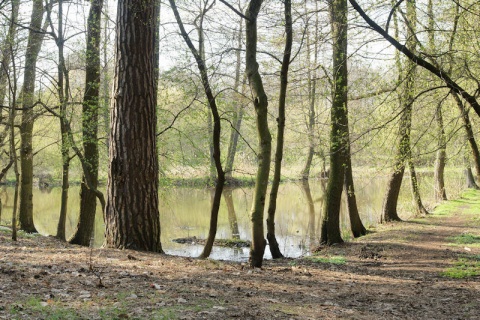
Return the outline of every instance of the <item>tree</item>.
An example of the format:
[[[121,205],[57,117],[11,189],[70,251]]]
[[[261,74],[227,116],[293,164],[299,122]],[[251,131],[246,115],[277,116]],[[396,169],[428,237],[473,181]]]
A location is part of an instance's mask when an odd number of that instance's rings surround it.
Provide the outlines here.
[[[269,176],[271,156],[271,137],[268,125],[268,99],[264,89],[262,78],[259,72],[259,65],[257,61],[257,19],[263,0],[251,0],[246,10],[245,16],[246,20],[246,72],[252,96],[252,99],[256,114],[256,122],[259,150],[257,154],[257,170],[255,182],[254,196],[250,213],[250,217],[252,224],[252,242],[249,261],[251,267],[261,267],[266,244],[264,236],[264,227],[263,223],[265,202]]]
[[[69,242],[75,244],[86,246],[90,245],[90,240],[94,227],[96,208],[96,193],[88,187],[85,175],[88,175],[89,182],[93,188],[97,188],[98,182],[98,159],[99,155],[98,148],[98,125],[100,82],[100,50],[101,28],[101,15],[103,4],[103,0],[92,0],[88,18],[87,33],[85,91],[84,94],[82,116],[83,142],[84,156],[86,160],[85,165],[88,171],[84,173],[80,194],[80,212],[76,230]]]
[[[321,236],[320,243],[330,245],[343,242],[340,231],[339,222],[341,200],[342,190],[344,185],[346,153],[348,148],[348,122],[347,99],[348,83],[347,79],[348,75],[347,68],[347,17],[348,13],[346,0],[332,0],[329,4],[329,8],[331,20],[333,47],[333,78],[332,76],[333,87],[331,113],[330,152],[330,170],[322,219]]]
[[[114,93],[110,119],[109,172],[107,190],[107,202],[105,215],[106,231],[105,246],[119,248],[163,252],[160,239],[160,224],[158,204],[158,166],[156,142],[156,113],[155,44],[157,22],[155,0],[126,0],[118,2],[116,24]]]
[[[213,118],[212,143],[212,150],[211,154],[213,159],[216,173],[216,179],[215,190],[212,203],[211,212],[209,232],[208,237],[200,258],[207,258],[211,252],[215,238],[217,229],[218,213],[223,189],[225,182],[225,173],[222,166],[221,159],[220,141],[221,133],[221,121],[215,97],[212,91],[205,61],[203,29],[202,21],[197,27],[199,35],[199,50],[196,49],[188,34],[185,29],[174,0],[170,0],[170,4],[172,8],[183,38],[195,59],[201,76],[202,82],[211,112]],[[214,3],[210,4],[205,1],[205,6],[202,10],[201,16],[198,20],[203,21],[203,17]]]
[[[21,175],[20,198],[19,217],[21,229],[27,232],[37,232],[33,222],[33,143],[32,141],[35,116],[34,109],[35,99],[34,94],[35,90],[36,68],[38,57],[44,37],[44,33],[42,29],[42,24],[44,12],[44,5],[42,0],[33,0],[27,47],[25,55],[24,78],[21,94],[21,101],[23,108],[20,128],[21,144],[20,155]]]
[[[286,101],[288,80],[288,72],[291,60],[291,54],[293,38],[292,21],[292,15],[291,0],[284,0],[285,32],[286,37],[280,76],[280,87],[278,113],[277,124],[277,139],[275,157],[275,165],[273,178],[269,201],[267,223],[267,238],[270,250],[273,258],[282,258],[283,256],[279,248],[275,233],[275,223],[276,203],[281,176],[281,172],[284,146],[285,116]]]

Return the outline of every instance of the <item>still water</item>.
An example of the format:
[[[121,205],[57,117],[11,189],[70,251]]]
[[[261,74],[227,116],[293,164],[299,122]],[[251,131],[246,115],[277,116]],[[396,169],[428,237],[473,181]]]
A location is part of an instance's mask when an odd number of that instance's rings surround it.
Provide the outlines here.
[[[284,255],[290,257],[297,257],[309,254],[310,248],[318,244],[321,208],[323,204],[326,180],[313,180],[308,183],[298,181],[283,183],[280,187],[278,197],[276,220],[277,239]],[[206,238],[208,234],[210,207],[213,190],[178,187],[160,189],[159,197],[161,206],[160,212],[162,247],[169,254],[195,257],[201,253],[203,247],[199,245],[174,243],[172,239],[188,237]],[[253,188],[237,188],[225,190],[219,214],[217,238],[224,239],[239,238],[245,240],[250,240],[250,230],[249,211],[253,192]],[[360,178],[355,181],[358,206],[364,225],[368,228],[378,224],[387,179],[383,175],[369,178]],[[61,189],[56,187],[49,190],[34,190],[34,220],[37,230],[43,235],[52,235],[56,233],[60,205]],[[79,187],[71,187],[69,195],[69,209],[66,227],[67,237],[71,235],[76,225],[79,205]],[[210,258],[243,261],[248,259],[249,248],[238,248],[238,249],[214,247]],[[419,175],[419,182],[422,192],[422,198],[427,209],[431,210],[435,205],[433,190],[433,173],[424,173]],[[446,174],[447,196],[454,199],[464,187],[464,178],[460,171],[453,171]],[[410,184],[410,179],[406,177],[403,184],[398,210],[401,218],[409,218],[412,207]],[[4,224],[11,219],[13,188],[2,186],[0,190],[0,195],[3,205],[1,223]],[[97,213],[94,240],[95,246],[101,246],[103,241],[104,227],[102,215]],[[344,202],[341,211],[341,227],[345,240],[350,237],[348,230],[349,224]],[[267,246],[265,258],[271,257]]]

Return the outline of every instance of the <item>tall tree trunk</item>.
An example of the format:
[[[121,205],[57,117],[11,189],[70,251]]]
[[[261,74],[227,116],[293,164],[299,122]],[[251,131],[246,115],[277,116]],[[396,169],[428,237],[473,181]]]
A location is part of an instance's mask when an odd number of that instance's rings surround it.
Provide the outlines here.
[[[309,33],[306,34],[307,51],[308,69],[307,77],[308,97],[308,120],[307,124],[308,140],[309,145],[305,162],[304,167],[302,170],[301,175],[304,180],[309,178],[312,163],[315,150],[315,124],[316,88],[317,84],[316,79],[317,77],[316,72],[312,72],[312,69],[316,70],[318,62],[318,41],[319,43],[318,34],[319,30],[318,21],[318,11],[315,18],[315,25],[314,30],[315,38],[313,42],[314,48],[314,54],[313,69],[312,66],[310,48],[312,42]],[[318,2],[315,2],[316,10],[318,10]],[[305,6],[308,4],[305,1]]]
[[[405,70],[407,70],[405,77],[403,89],[403,96],[400,103],[403,109],[399,124],[399,139],[395,161],[392,174],[387,184],[387,191],[384,200],[382,211],[382,216],[381,220],[385,222],[396,221],[401,221],[397,211],[398,198],[400,191],[405,169],[406,162],[411,163],[411,144],[410,139],[412,120],[412,108],[414,97],[415,72],[416,68],[414,63],[410,62],[406,64]],[[407,41],[406,46],[415,53],[416,48],[415,33],[416,17],[415,0],[407,0],[407,17],[410,23],[407,34]],[[398,52],[396,52],[396,62],[399,76],[398,83],[401,83],[401,78],[404,69],[401,64]],[[398,39],[398,26],[396,16],[394,13],[395,35]]]
[[[274,259],[283,257],[276,239],[275,230],[275,219],[277,196],[281,178],[281,173],[284,141],[286,100],[288,80],[288,73],[290,62],[293,37],[292,28],[292,23],[291,0],[284,0],[285,30],[286,38],[280,77],[280,87],[279,102],[277,124],[277,137],[274,174],[270,193],[267,222],[267,238],[271,254]]]
[[[57,232],[56,237],[62,240],[66,241],[65,228],[68,206],[69,179],[70,155],[70,149],[68,133],[68,128],[65,120],[67,116],[67,107],[69,91],[69,85],[68,74],[66,70],[64,55],[64,41],[65,41],[63,33],[63,0],[58,0],[58,24],[56,41],[58,49],[58,55],[59,59],[58,64],[58,79],[57,88],[60,106],[59,119],[60,123],[61,135],[62,174],[62,183],[61,202],[59,220],[57,227]]]
[[[218,219],[218,213],[220,205],[221,197],[225,181],[225,174],[222,167],[220,146],[221,128],[221,121],[215,98],[210,85],[209,78],[205,61],[203,37],[203,19],[205,14],[212,6],[214,2],[210,5],[206,2],[199,19],[199,23],[196,28],[199,34],[199,49],[197,50],[194,45],[185,29],[174,0],[169,0],[182,35],[185,41],[196,61],[201,77],[204,89],[213,119],[212,138],[211,144],[213,148],[212,153],[216,174],[216,179],[215,191],[212,203],[210,220],[209,233],[203,250],[199,257],[206,258],[210,255],[216,235]]]
[[[8,28],[8,32],[0,48],[0,54],[1,52],[0,61],[0,120],[2,120],[2,106],[6,96],[9,87],[8,82],[10,64],[12,60],[13,49],[16,38],[18,27],[18,18],[20,2],[19,0],[11,0],[11,8],[10,19]]]
[[[85,176],[87,174],[92,187],[96,189],[98,185],[98,122],[100,82],[100,55],[101,21],[101,15],[103,4],[103,0],[93,0],[89,11],[87,31],[87,43],[86,54],[87,58],[85,83],[86,84],[83,101],[82,119],[84,156],[88,172],[84,173],[81,186],[80,197],[80,212],[76,230],[69,242],[75,244],[88,246],[94,229],[96,209],[96,193],[88,187]]]
[[[20,161],[21,177],[20,194],[19,217],[21,229],[27,232],[37,232],[33,220],[33,150],[32,143],[33,129],[35,117],[33,107],[35,100],[34,93],[35,89],[36,65],[44,37],[44,35],[41,31],[44,12],[43,0],[32,0],[32,12],[26,52],[25,57],[24,78],[21,95],[23,109],[20,130],[21,143],[20,154]]]
[[[348,149],[348,125],[347,102],[348,81],[347,62],[347,17],[348,13],[347,6],[347,0],[332,0],[329,4],[331,22],[333,45],[333,92],[331,112],[330,155],[330,174],[327,187],[324,209],[322,217],[322,222],[320,243],[330,245],[343,242],[340,231],[339,219],[340,215],[341,198],[345,175],[346,154]]]
[[[356,238],[367,234],[367,231],[362,222],[359,213],[357,205],[353,177],[352,167],[351,160],[351,156],[350,145],[348,145],[348,149],[346,153],[345,178],[344,184],[347,201],[347,208],[349,216],[351,231],[355,239]]]
[[[243,104],[239,102],[243,100],[242,98],[244,94],[245,90],[244,91],[246,79],[245,80],[245,76],[242,85],[242,93],[239,98],[235,99],[234,106],[234,114],[232,122],[232,128],[231,128],[225,168],[226,179],[227,181],[232,178],[234,161],[237,149],[239,134],[243,118],[244,113],[244,109]],[[238,92],[240,88],[241,83],[240,82],[241,58],[241,53],[243,45],[243,19],[240,19],[239,26],[239,30],[237,34],[237,41],[236,62],[235,77],[234,88],[234,92]],[[242,8],[239,9],[243,12]]]
[[[444,169],[446,165],[446,140],[443,121],[442,110],[442,103],[440,102],[437,107],[435,115],[436,120],[437,124],[437,131],[438,143],[436,155],[434,176],[435,184],[435,199],[437,202],[443,200],[447,200],[444,178]]]
[[[271,156],[271,137],[268,125],[268,100],[264,88],[261,76],[259,72],[259,65],[257,61],[257,19],[263,0],[251,0],[245,13],[246,19],[246,71],[256,115],[256,122],[259,150],[257,154],[257,170],[255,183],[254,196],[250,216],[252,224],[252,243],[250,251],[249,263],[251,267],[262,267],[263,259],[266,243],[264,236],[264,212],[269,176]]]
[[[157,23],[155,4],[156,0],[125,0],[118,2],[115,51],[116,55],[113,102],[110,119],[110,127],[109,172],[107,190],[107,202],[105,214],[106,232],[105,246],[111,247],[159,252],[163,252],[160,239],[160,223],[158,205],[158,161],[156,141],[156,115],[155,42]]]

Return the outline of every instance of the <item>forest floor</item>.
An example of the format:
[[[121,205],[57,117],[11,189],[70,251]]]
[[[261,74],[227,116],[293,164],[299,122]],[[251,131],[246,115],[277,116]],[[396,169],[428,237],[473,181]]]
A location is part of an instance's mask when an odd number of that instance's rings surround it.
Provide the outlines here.
[[[262,269],[251,269],[242,263],[187,258],[141,252],[106,249],[91,249],[67,244],[50,237],[22,235],[17,242],[12,242],[8,230],[0,230],[0,319],[277,319],[480,319],[480,192],[468,191],[460,199],[446,202],[435,209],[435,213],[423,218],[380,226],[364,237],[345,244],[322,248],[314,255],[300,259],[266,260]]]

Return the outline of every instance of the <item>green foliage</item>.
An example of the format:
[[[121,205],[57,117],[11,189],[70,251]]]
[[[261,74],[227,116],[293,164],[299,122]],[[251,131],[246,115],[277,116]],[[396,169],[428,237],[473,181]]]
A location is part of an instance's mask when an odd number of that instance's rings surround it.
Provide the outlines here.
[[[342,265],[346,264],[346,260],[345,257],[341,256],[322,256],[315,255],[311,256],[305,257],[306,260],[311,261],[315,263],[320,263],[325,264],[325,263],[338,265]]]
[[[463,234],[451,237],[448,238],[448,240],[453,242],[455,244],[462,245],[467,244],[476,246],[480,246],[480,236],[468,233]]]
[[[466,256],[459,258],[457,262],[455,263],[453,267],[448,268],[440,274],[446,277],[450,278],[461,279],[465,278],[474,277],[480,275],[480,255],[473,256]]]

